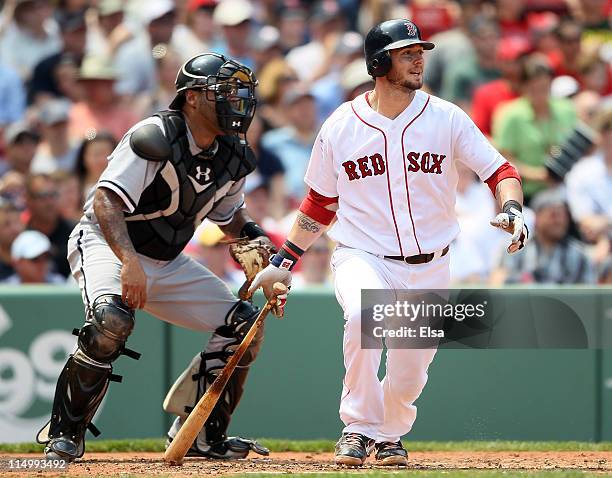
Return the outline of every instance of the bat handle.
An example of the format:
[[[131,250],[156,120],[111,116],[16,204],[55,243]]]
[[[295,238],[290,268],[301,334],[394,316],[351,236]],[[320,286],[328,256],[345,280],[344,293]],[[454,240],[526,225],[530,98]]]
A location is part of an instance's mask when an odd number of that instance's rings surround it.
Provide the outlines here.
[[[276,301],[276,298],[280,295],[286,294],[288,291],[288,287],[284,284],[280,282],[277,282],[273,284],[273,297]]]
[[[272,296],[268,299],[265,307],[269,310],[273,308],[277,304],[279,295],[287,294],[289,288],[284,284],[280,282],[277,282],[273,284],[272,292]],[[278,317],[281,318],[283,317]]]

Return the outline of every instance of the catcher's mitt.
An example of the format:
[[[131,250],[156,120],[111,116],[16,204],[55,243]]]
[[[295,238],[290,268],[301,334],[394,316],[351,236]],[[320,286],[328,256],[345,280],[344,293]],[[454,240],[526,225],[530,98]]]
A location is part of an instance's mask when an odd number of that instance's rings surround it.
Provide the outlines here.
[[[270,256],[277,251],[271,242],[272,241],[259,239],[255,240],[250,240],[247,238],[241,238],[229,244],[229,251],[232,258],[240,265],[244,272],[246,277],[245,283],[240,287],[238,295],[241,300],[248,300],[250,297],[248,293],[248,289],[257,273],[263,269],[269,264]]]

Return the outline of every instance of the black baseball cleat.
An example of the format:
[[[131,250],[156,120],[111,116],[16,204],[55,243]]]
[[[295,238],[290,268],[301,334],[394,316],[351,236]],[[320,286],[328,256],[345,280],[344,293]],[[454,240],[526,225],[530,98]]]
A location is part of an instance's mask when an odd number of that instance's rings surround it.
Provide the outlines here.
[[[377,465],[390,466],[396,465],[405,466],[409,464],[407,459],[408,453],[404,448],[400,440],[396,442],[380,442],[375,444],[376,454],[375,456]]]
[[[335,449],[335,463],[340,465],[361,466],[369,455],[372,450],[375,441],[364,435],[356,433],[349,433],[351,432],[343,434],[337,443]]]
[[[202,444],[197,439],[187,453],[185,457],[196,457],[216,459],[243,459],[247,457],[250,451],[265,456],[269,455],[269,450],[254,440],[247,439],[240,437],[228,437],[222,441],[212,444]],[[168,437],[166,443],[166,448],[171,444],[172,438]]]
[[[69,438],[59,437],[50,440],[46,445],[44,451],[46,460],[64,460],[68,462],[71,462],[83,455],[83,453],[79,446]]]

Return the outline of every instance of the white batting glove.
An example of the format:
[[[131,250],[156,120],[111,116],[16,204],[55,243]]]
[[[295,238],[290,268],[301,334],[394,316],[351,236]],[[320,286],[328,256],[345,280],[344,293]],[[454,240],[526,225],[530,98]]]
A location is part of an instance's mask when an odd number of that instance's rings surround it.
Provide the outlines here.
[[[262,287],[266,299],[270,299],[273,295],[273,283],[280,282],[286,285],[289,291],[291,284],[291,272],[286,269],[278,267],[272,264],[270,264],[258,273],[253,280],[253,281],[248,290],[249,297],[259,288]],[[281,318],[284,314],[284,309],[287,299],[287,294],[283,294],[278,296],[277,297],[277,303],[272,309],[273,314]]]
[[[520,204],[515,201],[507,201],[504,205],[504,211],[496,216],[490,223],[492,226],[500,228],[512,235],[511,242],[507,249],[508,253],[513,254],[522,249],[525,245],[528,239],[529,233],[528,228],[526,227],[523,214],[520,208]]]

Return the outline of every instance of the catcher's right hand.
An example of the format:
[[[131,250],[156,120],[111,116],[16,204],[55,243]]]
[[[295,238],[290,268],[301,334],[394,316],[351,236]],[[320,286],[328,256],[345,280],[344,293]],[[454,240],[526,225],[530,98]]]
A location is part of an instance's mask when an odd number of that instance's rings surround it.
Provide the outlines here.
[[[273,283],[280,282],[286,285],[289,291],[291,284],[291,272],[286,269],[282,269],[271,264],[269,264],[266,268],[259,272],[255,277],[248,290],[249,297],[259,288],[262,287],[266,299],[270,299],[273,295]],[[285,304],[287,299],[287,294],[284,294],[277,297],[276,305],[272,309],[272,313],[278,317],[283,317]]]

